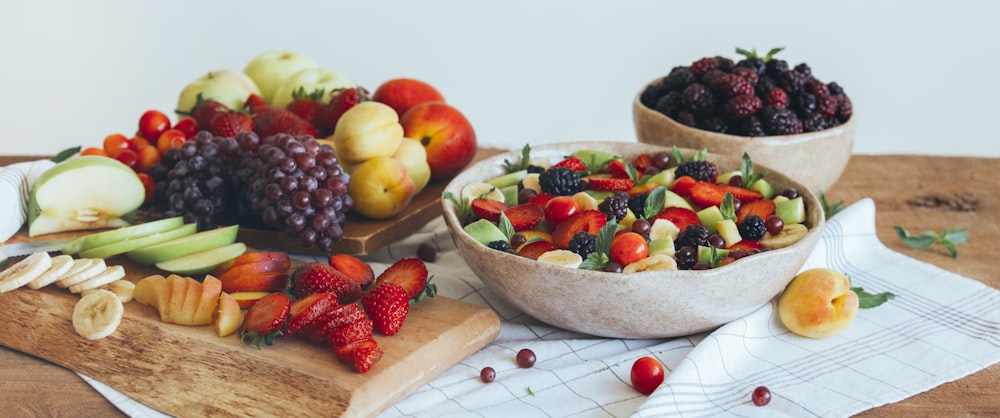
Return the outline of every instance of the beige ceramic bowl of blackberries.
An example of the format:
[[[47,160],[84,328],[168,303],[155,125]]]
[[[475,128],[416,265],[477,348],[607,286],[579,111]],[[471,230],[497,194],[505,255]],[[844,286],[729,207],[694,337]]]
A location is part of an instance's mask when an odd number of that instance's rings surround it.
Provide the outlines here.
[[[819,240],[825,221],[820,201],[811,189],[771,167],[755,164],[751,159],[691,149],[630,142],[584,142],[542,145],[500,154],[477,162],[455,177],[445,188],[442,200],[443,217],[460,254],[489,290],[532,317],[557,327],[594,336],[620,338],[660,338],[694,334],[712,329],[751,313],[779,294],[801,268]]]
[[[736,50],[746,55],[738,61],[719,56],[702,58],[688,65],[675,67],[665,76],[656,79],[644,86],[633,100],[633,120],[639,142],[697,149],[706,148],[716,153],[740,156],[747,152],[757,163],[779,170],[817,192],[826,191],[837,181],[850,159],[854,141],[853,105],[842,87],[836,82],[823,83],[805,62],[792,67],[785,61],[773,56],[775,50],[761,58],[754,52]]]

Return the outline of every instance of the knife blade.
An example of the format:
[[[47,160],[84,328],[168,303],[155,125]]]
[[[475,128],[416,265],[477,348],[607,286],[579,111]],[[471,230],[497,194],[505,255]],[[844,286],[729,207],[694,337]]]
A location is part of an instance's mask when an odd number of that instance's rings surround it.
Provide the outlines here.
[[[28,255],[37,252],[49,252],[60,251],[63,247],[75,238],[64,238],[62,239],[56,239],[39,241],[4,244],[0,247],[0,259],[24,255]]]

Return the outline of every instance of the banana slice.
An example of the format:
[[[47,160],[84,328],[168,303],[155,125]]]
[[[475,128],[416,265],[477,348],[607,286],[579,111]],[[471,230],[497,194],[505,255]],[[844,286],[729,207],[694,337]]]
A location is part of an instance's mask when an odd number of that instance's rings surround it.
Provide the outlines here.
[[[581,210],[597,210],[599,204],[595,198],[588,193],[584,192],[579,192],[572,196],[573,200],[580,206]]]
[[[37,252],[28,256],[24,259],[0,272],[0,293],[4,293],[21,287],[26,285],[39,276],[45,273],[51,266],[51,257],[45,252]]]
[[[674,239],[680,232],[679,228],[672,221],[665,219],[655,219],[650,227],[649,236],[650,240],[662,239],[665,238]]]
[[[71,293],[79,293],[85,290],[98,288],[105,285],[124,278],[125,274],[124,266],[116,265],[108,267],[100,273],[84,281],[74,285],[68,286]]]
[[[52,283],[72,268],[74,264],[74,259],[69,255],[59,255],[51,258],[51,264],[50,268],[27,284],[28,287],[32,289],[39,289]]]
[[[537,259],[537,261],[570,268],[578,268],[583,261],[582,257],[578,254],[568,250],[554,250],[543,253]]]
[[[467,199],[470,201],[476,198],[482,197],[500,202],[504,202],[505,200],[503,193],[500,189],[490,184],[483,182],[475,182],[466,185],[461,189],[460,196],[461,199]]]
[[[63,289],[83,282],[103,272],[107,267],[103,259],[77,259],[78,262],[85,260],[80,266],[75,266],[68,272],[56,280],[56,284]]]
[[[799,224],[786,224],[780,233],[775,235],[768,233],[759,241],[762,246],[768,249],[775,249],[787,247],[799,241],[808,233],[808,229],[805,225]]]
[[[128,303],[133,299],[134,295],[135,284],[129,280],[119,279],[95,289],[88,289],[81,292],[81,296],[85,296],[98,290],[108,290],[112,292],[124,303]]]
[[[529,173],[522,179],[521,183],[524,189],[531,189],[539,193],[542,192],[539,180],[539,173]]]
[[[99,289],[94,292],[82,297],[74,307],[72,321],[75,331],[81,336],[89,340],[96,340],[106,337],[115,331],[120,324],[124,314],[124,308],[120,299],[110,290]]]
[[[623,273],[633,273],[643,271],[666,270],[677,270],[677,264],[673,257],[665,254],[656,254],[626,265],[623,269]]]

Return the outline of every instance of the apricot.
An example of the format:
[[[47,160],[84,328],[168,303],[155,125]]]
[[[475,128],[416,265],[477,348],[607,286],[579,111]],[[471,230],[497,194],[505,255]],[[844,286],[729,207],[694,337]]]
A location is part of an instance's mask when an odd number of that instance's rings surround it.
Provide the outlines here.
[[[800,272],[788,285],[778,300],[778,311],[781,322],[796,335],[812,338],[825,338],[833,335],[844,329],[853,321],[859,310],[859,300],[857,294],[850,289],[850,282],[845,275],[832,269],[818,268]]]

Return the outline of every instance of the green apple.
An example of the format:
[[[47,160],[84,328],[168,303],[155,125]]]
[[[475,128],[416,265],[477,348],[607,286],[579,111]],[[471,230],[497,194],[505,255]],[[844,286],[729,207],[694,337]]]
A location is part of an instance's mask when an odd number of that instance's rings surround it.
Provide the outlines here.
[[[28,231],[30,237],[57,232],[122,227],[131,224],[124,217],[131,214],[140,207],[145,198],[145,189],[135,171],[117,160],[101,156],[83,156],[69,159],[53,166],[40,175],[31,188],[28,205]]]
[[[675,249],[673,239],[669,237],[665,238],[651,239],[648,244],[648,253],[650,257],[657,254],[663,254],[674,257],[675,253]]]
[[[244,243],[238,242],[227,245],[197,252],[183,256],[156,263],[155,266],[162,270],[184,276],[204,274],[213,271],[216,267],[245,253],[247,249]]]
[[[429,182],[431,175],[430,167],[427,161],[425,149],[418,141],[404,137],[400,143],[398,148],[392,158],[398,160],[406,167],[407,173],[414,183],[416,188],[416,193],[419,193]]]
[[[189,223],[180,227],[164,232],[155,233],[132,239],[126,239],[113,243],[80,251],[78,256],[82,258],[106,258],[175,239],[193,234],[197,232],[197,225],[193,223]]]
[[[351,180],[348,185],[348,192],[354,201],[353,210],[363,216],[374,219],[385,219],[397,215],[409,205],[416,193],[416,186],[408,174],[405,166],[397,160],[389,157],[377,157],[365,161],[357,166],[351,174]]]
[[[772,184],[765,179],[759,179],[750,186],[750,189],[754,190],[762,194],[764,199],[771,199],[777,192]]]
[[[793,199],[777,202],[775,205],[775,214],[781,218],[785,224],[796,224],[805,222],[806,214],[802,197],[800,196]]]
[[[64,254],[76,254],[82,251],[118,242],[137,238],[156,233],[160,233],[178,228],[184,225],[182,216],[176,216],[178,217],[166,218],[154,221],[81,236],[65,245],[61,250]]]
[[[238,225],[232,225],[200,232],[157,244],[148,246],[125,253],[130,259],[144,265],[150,265],[207,250],[220,247],[234,243],[237,237]]]
[[[699,262],[708,263],[712,263],[712,247],[706,246],[698,246],[698,254],[697,254]],[[718,257],[726,257],[730,252],[730,250],[722,248],[716,248],[715,252]]]
[[[273,50],[264,52],[258,55],[249,62],[243,71],[247,75],[253,80],[259,89],[262,97],[267,103],[271,103],[275,93],[281,84],[295,73],[301,70],[318,67],[313,59],[303,54],[294,52]]]
[[[285,108],[293,99],[293,93],[301,88],[308,93],[322,89],[327,101],[332,92],[338,89],[354,87],[353,82],[344,75],[338,72],[328,69],[320,67],[301,69],[291,75],[281,83],[275,91],[270,104],[276,107]]]
[[[496,187],[501,188],[513,185],[518,185],[521,181],[527,174],[527,170],[517,170],[486,181],[487,183]]]
[[[684,198],[674,192],[669,190],[665,190],[664,204],[664,208],[675,207],[679,207],[694,211],[694,209],[690,203]]]
[[[204,100],[212,99],[221,103],[234,110],[239,110],[243,108],[248,97],[252,94],[260,94],[259,88],[251,78],[242,72],[230,70],[219,70],[210,72],[194,80],[183,89],[179,97],[176,112],[180,114],[188,114],[196,104],[199,96]]]
[[[338,158],[349,163],[359,163],[377,157],[391,157],[397,152],[404,137],[404,130],[394,110],[390,107],[382,103],[371,101],[365,101],[354,106],[344,113],[338,121],[333,136],[336,151]]]
[[[650,177],[645,183],[652,183],[661,185],[665,186],[669,188],[675,181],[675,177],[676,167],[672,167],[669,169],[660,171],[660,172]]]
[[[507,239],[503,232],[493,223],[486,219],[480,219],[467,225],[463,228],[471,237],[484,245],[487,245],[491,242],[500,240],[505,242]]]
[[[717,232],[723,239],[726,247],[730,247],[742,240],[742,239],[735,221],[728,219],[717,221],[716,226]]]
[[[718,222],[723,220],[723,216],[718,206],[709,206],[697,212],[696,213],[700,223],[707,228],[710,234],[714,234],[718,231],[716,226]]]
[[[612,159],[621,159],[621,157],[616,154],[610,152],[590,149],[584,149],[576,152],[574,155],[588,165],[595,167],[601,167],[607,164]]]

